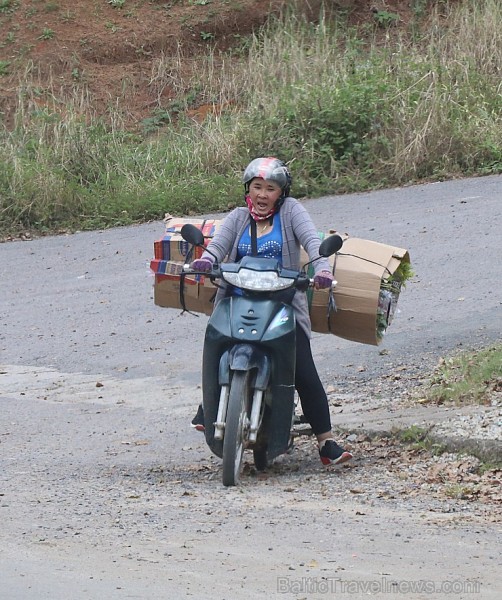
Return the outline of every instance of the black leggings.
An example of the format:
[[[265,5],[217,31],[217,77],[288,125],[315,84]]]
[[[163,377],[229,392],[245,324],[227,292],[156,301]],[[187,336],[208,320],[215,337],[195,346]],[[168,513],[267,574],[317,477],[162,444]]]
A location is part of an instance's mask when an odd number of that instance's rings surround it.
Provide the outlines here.
[[[331,422],[327,397],[323,386],[320,380],[312,355],[310,341],[307,335],[301,327],[297,324],[296,329],[296,364],[295,387],[299,395],[304,415],[311,426],[314,434],[319,434],[331,431]]]

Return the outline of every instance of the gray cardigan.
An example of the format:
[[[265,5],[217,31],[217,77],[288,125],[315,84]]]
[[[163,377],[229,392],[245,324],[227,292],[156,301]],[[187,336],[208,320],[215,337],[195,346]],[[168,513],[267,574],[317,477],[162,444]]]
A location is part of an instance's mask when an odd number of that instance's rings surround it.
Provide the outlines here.
[[[305,208],[295,198],[287,197],[280,209],[283,244],[282,253],[282,263],[284,268],[295,269],[300,269],[300,246],[304,247],[311,261],[319,256],[320,239],[317,230]],[[238,242],[249,223],[249,212],[247,207],[238,207],[227,215],[208,247],[220,262],[226,259],[230,262],[236,262]],[[297,291],[293,301],[297,321],[310,338],[311,332],[311,325],[309,315],[306,293]],[[322,270],[331,270],[329,261],[324,258],[313,263],[315,274]],[[224,290],[217,290],[216,303],[224,296]],[[211,258],[210,253],[204,253],[203,257]]]

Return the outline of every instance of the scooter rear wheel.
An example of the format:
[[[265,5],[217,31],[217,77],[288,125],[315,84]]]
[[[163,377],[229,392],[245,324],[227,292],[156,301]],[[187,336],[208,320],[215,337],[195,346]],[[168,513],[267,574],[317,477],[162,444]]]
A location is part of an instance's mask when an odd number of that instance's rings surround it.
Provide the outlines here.
[[[251,377],[249,371],[235,371],[230,386],[224,438],[223,443],[223,486],[233,486],[239,483],[243,455],[249,431],[249,412],[251,404],[252,392],[250,381]]]

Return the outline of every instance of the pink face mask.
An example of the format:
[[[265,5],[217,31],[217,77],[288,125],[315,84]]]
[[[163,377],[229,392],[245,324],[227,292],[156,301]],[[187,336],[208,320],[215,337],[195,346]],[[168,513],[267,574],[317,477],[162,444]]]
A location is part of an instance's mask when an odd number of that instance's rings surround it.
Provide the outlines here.
[[[245,200],[252,218],[256,221],[261,221],[269,219],[277,210],[277,206],[275,206],[265,215],[260,215],[256,214],[253,204],[250,197],[246,194]]]

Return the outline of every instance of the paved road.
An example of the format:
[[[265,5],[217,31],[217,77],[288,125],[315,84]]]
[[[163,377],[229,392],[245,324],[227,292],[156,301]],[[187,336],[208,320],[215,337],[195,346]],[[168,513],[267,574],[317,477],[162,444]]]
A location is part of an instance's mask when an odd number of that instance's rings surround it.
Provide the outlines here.
[[[15,365],[49,366],[65,372],[103,373],[125,378],[161,376],[192,384],[199,380],[200,345],[206,320],[153,306],[152,295],[152,278],[148,268],[154,240],[162,235],[162,223],[151,223],[146,225],[0,245],[1,308],[0,345],[2,362]],[[483,344],[500,338],[502,307],[500,290],[502,246],[502,178],[494,176],[360,194],[310,200],[305,203],[321,231],[330,226],[355,236],[392,244],[409,249],[416,277],[401,297],[398,314],[383,345],[395,359],[431,360],[460,346]],[[364,363],[371,369],[387,369],[387,363],[379,357],[379,349],[318,334],[314,340],[321,370],[330,376],[345,376],[348,362]]]
[[[1,510],[0,552],[1,596],[10,599],[193,598],[281,598],[368,597],[360,587],[347,592],[352,581],[376,587],[431,578],[437,584],[434,592],[407,594],[411,598],[450,597],[441,582],[456,581],[461,588],[456,598],[498,598],[502,592],[500,577],[500,535],[490,510],[479,510],[478,518],[461,502],[400,498],[392,500],[385,486],[397,486],[370,456],[357,468],[334,478],[320,470],[313,451],[286,458],[277,476],[264,481],[248,478],[240,490],[224,490],[219,482],[218,464],[186,422],[199,398],[201,341],[206,320],[153,306],[149,265],[153,241],[163,233],[161,222],[146,225],[0,245],[0,392]],[[400,297],[399,312],[381,348],[366,346],[324,335],[314,335],[313,344],[323,381],[342,392],[360,382],[363,387],[401,366],[411,375],[433,366],[444,354],[501,340],[502,306],[502,178],[497,176],[305,201],[319,229],[333,227],[356,236],[408,248],[417,276]],[[482,593],[475,593],[468,583],[482,585]],[[311,589],[304,578],[314,577]]]

